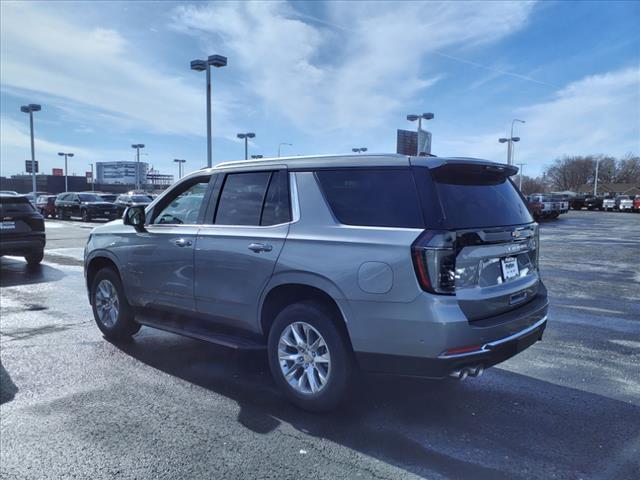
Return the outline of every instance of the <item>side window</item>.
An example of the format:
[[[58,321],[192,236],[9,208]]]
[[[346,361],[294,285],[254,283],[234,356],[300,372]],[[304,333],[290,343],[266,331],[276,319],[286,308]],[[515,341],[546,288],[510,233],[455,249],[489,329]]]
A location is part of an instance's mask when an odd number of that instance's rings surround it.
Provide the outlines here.
[[[330,207],[338,221],[342,224],[364,226],[423,228],[424,222],[415,184],[411,170],[407,169],[370,170],[366,169],[344,169],[340,170],[323,170],[315,172]]]
[[[290,204],[287,174],[286,170],[282,170],[273,172],[269,185],[262,213],[260,225],[265,226],[285,223],[290,221]]]
[[[198,182],[185,189],[179,189],[175,192],[175,196],[170,197],[168,201],[155,216],[152,224],[196,224],[198,220],[198,216],[202,205],[209,181],[208,177],[202,179]]]
[[[215,219],[215,224],[224,225],[260,225],[260,219],[265,195],[271,174],[268,170],[261,172],[255,172],[228,174],[221,192]]]

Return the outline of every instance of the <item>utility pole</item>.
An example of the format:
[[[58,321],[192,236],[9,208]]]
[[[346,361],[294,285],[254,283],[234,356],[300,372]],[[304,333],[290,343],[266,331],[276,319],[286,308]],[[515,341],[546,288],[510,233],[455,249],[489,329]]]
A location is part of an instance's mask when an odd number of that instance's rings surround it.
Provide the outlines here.
[[[594,197],[598,196],[597,195],[598,178],[599,168],[599,158],[596,158],[595,178],[594,185]]]
[[[91,171],[91,177],[92,191],[95,191],[95,183],[94,168],[94,164],[92,163],[90,163]]]

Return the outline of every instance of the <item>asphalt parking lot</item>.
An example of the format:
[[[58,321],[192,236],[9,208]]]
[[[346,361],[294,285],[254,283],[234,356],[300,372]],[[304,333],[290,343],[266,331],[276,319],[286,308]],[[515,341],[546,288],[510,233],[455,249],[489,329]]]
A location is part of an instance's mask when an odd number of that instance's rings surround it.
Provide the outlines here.
[[[80,258],[90,227],[79,222],[47,221],[48,246],[43,266],[30,271],[22,259],[1,258],[0,383],[0,478],[275,478],[330,478],[613,479],[640,479],[640,214],[572,211],[557,220],[543,223],[541,265],[551,299],[550,322],[543,340],[520,355],[466,382],[434,381],[371,376],[363,378],[348,404],[333,414],[311,414],[293,408],[277,392],[262,354],[234,354],[222,348],[146,328],[131,343],[115,344],[105,341],[95,326],[85,292]]]

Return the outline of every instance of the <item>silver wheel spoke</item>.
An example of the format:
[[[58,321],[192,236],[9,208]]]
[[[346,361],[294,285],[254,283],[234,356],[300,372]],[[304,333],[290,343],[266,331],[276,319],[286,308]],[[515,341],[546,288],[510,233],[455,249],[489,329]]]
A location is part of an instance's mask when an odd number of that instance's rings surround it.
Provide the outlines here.
[[[119,302],[117,290],[111,281],[104,279],[97,286],[94,300],[98,319],[105,327],[111,328],[116,324],[119,310]]]
[[[331,371],[331,358],[327,344],[318,330],[307,322],[298,321],[290,324],[283,330],[278,343],[278,359],[281,371],[288,384],[297,392],[308,395],[315,395],[323,389],[329,380]]]

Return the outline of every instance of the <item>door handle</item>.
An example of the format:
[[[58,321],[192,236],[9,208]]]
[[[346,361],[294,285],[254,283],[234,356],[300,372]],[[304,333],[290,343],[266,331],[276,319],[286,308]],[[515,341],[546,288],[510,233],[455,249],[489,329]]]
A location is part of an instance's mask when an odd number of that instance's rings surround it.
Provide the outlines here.
[[[175,245],[180,247],[191,246],[192,244],[192,242],[193,241],[182,238],[175,241]]]
[[[251,250],[256,253],[265,252],[270,252],[272,249],[272,245],[263,243],[252,243],[247,247]]]

